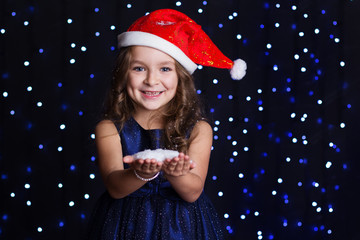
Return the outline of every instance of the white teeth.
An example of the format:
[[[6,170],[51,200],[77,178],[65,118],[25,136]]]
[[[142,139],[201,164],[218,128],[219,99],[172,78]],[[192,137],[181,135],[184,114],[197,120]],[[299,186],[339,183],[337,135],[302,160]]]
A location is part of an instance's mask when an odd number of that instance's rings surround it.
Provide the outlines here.
[[[160,94],[162,92],[149,92],[145,91],[144,93],[147,95],[151,96],[155,96]]]

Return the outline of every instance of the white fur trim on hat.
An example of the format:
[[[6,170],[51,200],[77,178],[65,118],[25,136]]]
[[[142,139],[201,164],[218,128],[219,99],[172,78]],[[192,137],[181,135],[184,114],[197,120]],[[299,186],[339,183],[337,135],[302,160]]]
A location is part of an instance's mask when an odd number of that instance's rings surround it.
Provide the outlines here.
[[[162,38],[150,33],[138,31],[128,31],[118,35],[118,47],[125,47],[138,45],[141,46],[146,46],[154,48],[164,52],[172,57],[176,60],[191,74],[197,69],[197,65],[179,48],[177,46]]]
[[[230,71],[231,78],[235,80],[241,80],[246,74],[247,65],[245,61],[241,59],[236,59],[234,62],[234,64]]]

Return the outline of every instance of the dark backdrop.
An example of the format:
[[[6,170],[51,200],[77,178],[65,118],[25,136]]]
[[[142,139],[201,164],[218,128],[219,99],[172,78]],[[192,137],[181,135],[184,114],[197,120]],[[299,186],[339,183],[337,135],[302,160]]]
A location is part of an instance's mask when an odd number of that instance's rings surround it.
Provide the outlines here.
[[[140,0],[116,1],[20,1],[0,0],[0,104],[1,108],[0,133],[0,172],[1,176],[0,239],[79,239],[85,232],[86,224],[95,201],[104,190],[95,162],[96,157],[93,132],[110,78],[116,51],[116,35],[126,30],[133,21],[147,12],[161,8],[172,8],[182,11],[198,22],[223,52],[231,59],[242,58],[248,62],[248,73],[242,81],[232,81],[226,70],[204,68],[195,72],[196,84],[214,128],[214,146],[205,190],[215,205],[224,224],[224,231],[228,239],[360,239],[358,228],[359,142],[359,82],[359,2],[346,0],[240,1],[231,0],[153,1]]]

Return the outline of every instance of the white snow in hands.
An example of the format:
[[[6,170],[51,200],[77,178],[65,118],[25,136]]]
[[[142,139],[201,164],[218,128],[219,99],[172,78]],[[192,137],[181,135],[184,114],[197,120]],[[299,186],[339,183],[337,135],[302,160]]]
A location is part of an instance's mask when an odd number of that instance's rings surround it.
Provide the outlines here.
[[[168,158],[171,159],[178,156],[179,154],[179,152],[174,150],[170,150],[162,149],[150,150],[148,149],[137,153],[133,155],[134,159],[155,159],[162,162],[166,159]]]

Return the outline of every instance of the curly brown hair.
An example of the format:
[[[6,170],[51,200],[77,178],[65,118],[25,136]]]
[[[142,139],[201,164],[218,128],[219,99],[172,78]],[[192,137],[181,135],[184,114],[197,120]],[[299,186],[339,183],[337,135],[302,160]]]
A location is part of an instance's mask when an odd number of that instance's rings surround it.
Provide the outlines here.
[[[176,70],[178,78],[178,84],[175,96],[160,113],[165,123],[163,140],[166,148],[176,150],[182,152],[186,152],[192,140],[189,136],[190,132],[197,122],[205,119],[198,94],[196,92],[193,76],[179,63],[175,61]],[[128,74],[131,58],[132,46],[120,49],[113,72],[111,83],[106,99],[103,118],[113,121],[118,127],[120,131],[127,120],[131,117],[135,110],[134,103],[128,94],[126,88],[128,78]]]

